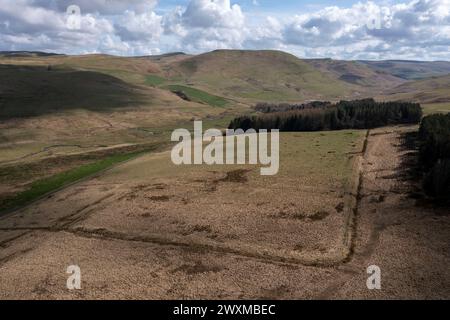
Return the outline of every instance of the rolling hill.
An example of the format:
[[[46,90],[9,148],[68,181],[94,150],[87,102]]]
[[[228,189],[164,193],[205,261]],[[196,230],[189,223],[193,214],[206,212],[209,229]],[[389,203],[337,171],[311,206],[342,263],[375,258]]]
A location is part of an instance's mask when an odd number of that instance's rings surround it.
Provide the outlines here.
[[[395,100],[405,100],[418,102],[427,104],[442,103],[446,103],[450,102],[450,75],[445,75],[447,76],[435,77],[405,83],[389,91],[384,99]]]
[[[12,54],[7,56],[0,56],[0,64],[4,64],[21,66],[40,66],[44,67],[51,66],[62,68],[73,69],[81,71],[92,71],[110,75],[129,83],[138,84],[144,83],[145,79],[148,74],[161,72],[159,65],[154,63],[147,57],[121,57],[103,54],[93,54],[69,56],[67,55],[46,55],[42,56],[34,55],[14,55]]]
[[[119,57],[102,54],[72,56],[33,52],[0,52],[0,74],[5,81],[0,81],[0,116],[41,114],[52,111],[79,108],[91,110],[101,110],[107,108],[124,108],[139,104],[144,99],[147,106],[155,104],[151,96],[162,95],[164,100],[176,106],[182,99],[214,107],[247,106],[259,102],[305,102],[309,100],[333,100],[378,97],[433,103],[448,101],[448,77],[444,76],[416,81],[410,79],[450,73],[450,62],[382,61],[344,61],[328,59],[300,59],[290,54],[279,51],[218,50],[194,56],[179,52],[154,56],[132,57]]]
[[[395,76],[381,70],[376,70],[365,64],[357,61],[348,61],[328,59],[314,59],[310,60],[304,60],[316,69],[328,74],[335,79],[346,82],[350,84],[362,87],[361,91],[365,91],[369,90],[375,94],[377,92],[382,92],[387,89],[391,89],[407,81],[406,80]]]
[[[164,76],[170,81],[199,88],[217,95],[245,101],[302,101],[312,99],[335,99],[352,96],[359,90],[347,82],[337,79],[326,73],[316,69],[306,62],[290,54],[277,51],[252,51],[219,50],[191,57],[184,57],[164,66]]]
[[[393,76],[407,80],[415,80],[422,79],[450,74],[450,62],[444,61],[436,61],[432,62],[422,61],[412,61],[390,60],[384,61],[360,61],[358,62],[366,65],[376,71],[393,75]]]
[[[131,85],[115,77],[98,72],[49,67],[33,66],[0,65],[0,78],[6,81],[0,81],[0,118],[28,117],[55,112],[59,112],[72,109],[105,110],[136,105],[144,101],[144,95]]]

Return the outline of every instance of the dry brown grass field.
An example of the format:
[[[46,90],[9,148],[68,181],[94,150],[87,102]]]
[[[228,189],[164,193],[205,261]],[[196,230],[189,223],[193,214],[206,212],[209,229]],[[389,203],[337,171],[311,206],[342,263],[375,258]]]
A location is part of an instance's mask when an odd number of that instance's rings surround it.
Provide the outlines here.
[[[144,156],[120,166],[96,178],[70,187],[2,219],[1,238],[1,267],[2,298],[36,298],[40,299],[71,298],[148,298],[152,299],[251,298],[297,299],[302,298],[420,298],[449,297],[446,265],[448,261],[448,216],[436,209],[415,207],[413,199],[409,198],[409,186],[401,177],[399,165],[405,152],[401,148],[401,135],[412,128],[394,127],[369,132],[366,150],[362,154],[365,132],[348,132],[313,134],[286,134],[281,137],[281,163],[279,176],[261,178],[255,168],[225,167],[174,167],[168,160],[168,151]],[[69,293],[65,287],[65,267],[73,264],[79,265],[83,271],[83,290]],[[366,267],[378,263],[384,272],[384,291],[370,291],[365,287]],[[350,189],[352,177],[361,173],[360,202],[346,201],[346,197],[357,197]],[[331,169],[327,162],[338,164]],[[349,217],[347,209],[355,209]]]
[[[219,166],[175,166],[170,159],[170,134],[176,128],[192,128],[194,120],[203,120],[204,127],[224,129],[235,116],[254,113],[251,106],[258,101],[289,102],[350,99],[376,95],[380,100],[405,99],[422,102],[425,114],[449,112],[445,77],[414,81],[371,69],[368,64],[328,60],[304,61],[280,52],[217,51],[198,56],[180,54],[134,58],[122,58],[104,55],[35,57],[0,57],[0,73],[10,76],[10,81],[0,81],[0,104],[5,107],[0,116],[0,268],[0,299],[358,299],[450,298],[448,209],[434,206],[420,198],[420,181],[409,178],[406,162],[414,151],[406,147],[405,134],[418,130],[416,126],[392,126],[370,130],[282,133],[280,137],[280,172],[275,176],[260,176],[259,165]],[[77,264],[82,270],[82,290],[68,291],[66,267]],[[377,264],[382,270],[383,290],[367,290],[367,268]],[[85,85],[85,81],[104,94],[81,97],[72,94],[71,88]],[[398,84],[403,91],[391,94]],[[121,89],[129,95],[122,101]],[[37,105],[27,105],[33,96]]]
[[[281,146],[281,169],[277,177],[261,177],[258,169],[246,166],[184,166],[178,167],[172,164],[169,152],[148,155],[118,167],[104,176],[89,183],[89,188],[80,189],[70,198],[65,191],[62,197],[54,197],[51,205],[46,201],[41,205],[34,205],[22,214],[27,226],[48,226],[47,218],[57,219],[59,215],[73,215],[63,209],[71,202],[77,203],[76,210],[80,208],[91,211],[90,204],[107,197],[94,215],[73,226],[78,229],[100,230],[104,229],[133,236],[153,237],[168,242],[192,243],[222,250],[241,251],[249,255],[272,255],[274,259],[299,261],[312,264],[318,264],[344,260],[349,252],[344,237],[347,231],[349,220],[347,206],[353,205],[348,195],[352,193],[352,171],[357,153],[361,152],[364,132],[343,131],[339,133],[307,134],[292,134],[282,135]]]

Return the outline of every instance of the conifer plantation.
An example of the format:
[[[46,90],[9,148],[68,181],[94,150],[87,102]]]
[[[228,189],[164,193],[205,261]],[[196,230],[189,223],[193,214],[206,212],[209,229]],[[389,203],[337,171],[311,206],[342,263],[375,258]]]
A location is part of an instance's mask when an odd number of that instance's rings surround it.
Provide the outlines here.
[[[404,124],[412,124],[419,123],[422,117],[422,110],[420,104],[407,102],[377,102],[372,99],[363,99],[365,100],[343,101],[336,104],[315,104],[316,107],[304,107],[289,111],[281,112],[272,112],[256,116],[245,116],[234,119],[230,124],[229,129],[242,129],[246,130],[252,128],[256,130],[267,129],[278,129],[283,132],[310,131],[335,130],[348,129],[370,129],[387,125]],[[264,110],[269,110],[277,109],[270,106]],[[296,108],[295,104],[292,108]]]
[[[419,157],[422,167],[425,172],[424,187],[426,192],[430,195],[447,201],[450,193],[450,114],[434,114],[423,118],[419,132],[420,148]]]

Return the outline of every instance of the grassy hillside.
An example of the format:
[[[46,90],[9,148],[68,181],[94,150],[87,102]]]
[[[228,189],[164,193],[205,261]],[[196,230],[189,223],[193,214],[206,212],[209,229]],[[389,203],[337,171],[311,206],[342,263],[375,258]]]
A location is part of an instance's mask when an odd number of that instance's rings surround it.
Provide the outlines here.
[[[374,96],[385,92],[411,79],[416,79],[439,75],[450,74],[450,62],[381,61],[342,61],[327,59],[302,60],[287,53],[275,51],[253,51],[219,50],[195,56],[178,53],[144,57],[118,57],[100,54],[76,56],[30,53],[6,53],[1,56],[1,63],[47,67],[48,65],[74,69],[82,71],[92,71],[108,74],[131,84],[155,86],[182,85],[196,88],[211,94],[236,99],[244,102],[271,101],[338,100]]]
[[[323,72],[328,74],[335,79],[343,81],[356,86],[360,86],[362,91],[369,91],[374,93],[395,87],[405,82],[405,80],[380,70],[375,70],[363,63],[355,61],[344,61],[328,59],[314,59],[310,60],[304,60],[313,67]]]
[[[251,51],[220,50],[183,59],[166,66],[166,77],[176,79],[180,82],[222,96],[253,101],[298,101],[312,99],[335,99],[352,95],[354,90],[347,82],[336,79],[316,69],[309,64],[289,54],[276,51]]]
[[[430,104],[426,104],[422,105],[424,112],[425,116],[426,115],[441,113],[450,113],[450,102],[446,103]]]
[[[141,154],[142,153],[129,153],[127,154],[119,154],[104,158],[104,159],[79,166],[70,170],[65,171],[46,178],[35,181],[29,185],[27,189],[10,198],[3,199],[0,196],[0,216],[3,212],[26,205],[49,193],[53,192],[65,186],[93,175],[109,168],[117,164],[131,159]]]
[[[206,126],[225,127],[233,117],[248,111],[249,107],[194,88],[189,89],[190,100],[182,100],[165,85],[178,85],[165,77],[160,68],[165,64],[179,59],[177,55],[159,58],[163,63],[154,64],[152,57],[140,57],[132,58],[103,55],[69,56],[41,56],[21,54],[17,56],[0,57],[0,164],[13,162],[30,161],[68,154],[89,152],[104,148],[117,148],[123,146],[171,140],[167,136],[174,128],[189,127],[192,119],[203,119]]]
[[[164,63],[168,63],[185,59],[191,57],[191,56],[186,54],[182,52],[171,52],[173,53],[169,53],[158,55],[156,55],[145,57],[151,60],[159,63],[163,62]]]
[[[450,102],[450,75],[439,77],[437,77],[409,82],[401,85],[391,90],[385,98],[391,100],[406,100],[429,104],[446,103]]]
[[[166,88],[172,92],[183,95],[187,100],[206,104],[217,107],[224,107],[228,104],[227,100],[223,98],[218,96],[212,95],[204,91],[189,87],[180,85],[168,85]]]
[[[61,68],[75,69],[81,71],[92,71],[99,72],[113,76],[130,83],[137,84],[144,84],[146,80],[146,76],[150,74],[157,74],[161,72],[159,65],[155,64],[149,57],[119,57],[102,54],[93,54],[78,56],[52,55],[43,56],[39,55],[26,55],[21,54],[17,55],[0,56],[0,64],[34,66],[40,66],[44,67],[51,66]]]
[[[377,71],[381,71],[406,80],[414,80],[423,79],[431,77],[440,76],[450,74],[450,62],[444,61],[429,62],[423,61],[408,61],[390,60],[385,61],[359,61],[362,63]]]
[[[89,71],[80,71],[69,69],[39,67],[41,66],[26,66],[0,65],[0,118],[27,117],[58,111],[74,109],[105,110],[136,105],[144,101],[144,96],[133,86],[117,78],[101,73]]]

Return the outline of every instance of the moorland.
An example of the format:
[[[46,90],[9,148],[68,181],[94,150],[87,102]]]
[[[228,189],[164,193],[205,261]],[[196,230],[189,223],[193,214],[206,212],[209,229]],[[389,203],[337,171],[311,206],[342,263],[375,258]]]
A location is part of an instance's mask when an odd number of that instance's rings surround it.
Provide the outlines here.
[[[280,51],[219,50],[198,55],[179,53],[140,57],[118,57],[101,54],[76,56],[30,52],[0,52],[0,289],[0,298],[77,299],[89,298],[196,299],[225,299],[450,298],[448,273],[450,236],[448,208],[435,198],[445,199],[446,181],[441,173],[448,172],[447,131],[435,132],[437,125],[447,128],[450,108],[450,62],[388,61],[344,61],[329,59],[302,59]],[[280,135],[280,171],[275,177],[261,176],[258,167],[250,165],[217,166],[176,166],[170,161],[171,133],[175,128],[193,129],[194,121],[202,120],[204,129],[242,127],[242,118],[259,123],[262,127],[279,128],[273,117],[293,122]],[[67,291],[65,270],[70,265],[79,265],[83,275],[83,290]],[[379,265],[383,273],[383,290],[371,291],[366,288],[367,266]],[[309,126],[309,122],[333,115],[342,125]],[[387,117],[373,118],[383,112]]]

